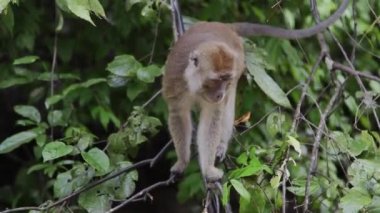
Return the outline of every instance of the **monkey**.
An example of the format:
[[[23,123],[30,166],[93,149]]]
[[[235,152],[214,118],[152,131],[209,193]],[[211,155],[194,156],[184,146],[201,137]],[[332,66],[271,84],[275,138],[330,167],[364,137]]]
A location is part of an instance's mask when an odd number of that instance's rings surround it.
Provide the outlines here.
[[[235,112],[235,98],[238,81],[245,69],[245,55],[241,37],[254,36],[265,36],[288,39],[306,38],[321,32],[337,20],[343,14],[350,0],[342,0],[341,5],[329,18],[309,28],[292,30],[260,24],[244,23],[199,22],[190,27],[177,41],[170,51],[166,61],[162,84],[162,91],[163,97],[167,104],[169,113],[168,118],[169,131],[174,142],[177,160],[170,170],[173,175],[182,175],[190,159],[190,146],[192,138],[192,131],[191,110],[197,106],[200,110],[199,122],[196,135],[201,173],[207,182],[219,181],[223,176],[223,172],[215,166],[215,159],[222,160],[225,156],[229,141],[232,135]]]

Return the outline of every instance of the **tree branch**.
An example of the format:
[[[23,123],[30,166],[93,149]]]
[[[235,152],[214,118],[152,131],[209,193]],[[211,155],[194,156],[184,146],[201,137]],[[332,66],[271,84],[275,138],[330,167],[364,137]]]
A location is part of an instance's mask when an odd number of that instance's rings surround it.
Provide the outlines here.
[[[172,175],[165,181],[161,181],[154,184],[146,188],[135,194],[115,207],[106,212],[109,213],[111,213],[116,211],[123,207],[124,206],[132,202],[136,199],[140,199],[138,198],[146,194],[150,191],[157,188],[162,186],[166,186],[174,182],[175,181],[175,177],[176,176]]]
[[[305,192],[304,207],[303,211],[304,213],[308,212],[309,199],[310,193],[310,187],[311,177],[315,172],[317,164],[319,153],[319,148],[323,133],[323,129],[324,129],[326,124],[326,120],[332,111],[335,104],[341,95],[344,87],[344,84],[342,84],[338,83],[338,85],[335,89],[334,93],[327,106],[325,110],[321,116],[317,131],[313,145],[311,160],[305,188]]]

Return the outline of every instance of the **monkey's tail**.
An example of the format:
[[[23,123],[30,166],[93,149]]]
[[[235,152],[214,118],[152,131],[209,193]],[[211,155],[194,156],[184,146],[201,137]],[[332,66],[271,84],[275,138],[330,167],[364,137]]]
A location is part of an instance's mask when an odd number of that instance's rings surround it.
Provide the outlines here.
[[[339,19],[349,4],[349,0],[342,0],[342,2],[338,9],[327,19],[317,24],[312,27],[304,29],[293,29],[295,30],[281,28],[279,27],[274,27],[266,25],[260,24],[248,23],[244,22],[232,23],[231,26],[240,36],[267,36],[288,39],[293,39],[304,38],[312,36],[324,30],[338,19]]]

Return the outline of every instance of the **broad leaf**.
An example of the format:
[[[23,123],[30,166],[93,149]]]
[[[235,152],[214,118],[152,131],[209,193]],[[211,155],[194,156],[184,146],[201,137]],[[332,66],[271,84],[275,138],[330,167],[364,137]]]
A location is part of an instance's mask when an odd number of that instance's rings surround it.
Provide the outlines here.
[[[161,73],[161,69],[155,65],[151,65],[147,67],[141,67],[141,68],[137,70],[137,78],[142,81],[147,83],[151,83],[154,82],[155,77],[159,76]]]
[[[35,61],[39,59],[39,57],[37,56],[33,56],[34,55],[30,56],[25,56],[14,60],[13,65],[17,65],[26,64],[34,63]]]
[[[66,124],[64,120],[63,119],[63,112],[60,110],[53,110],[48,113],[48,121],[51,126],[65,126]]]
[[[66,0],[68,9],[77,16],[91,23],[91,24],[95,26],[90,16],[90,8],[87,0]]]
[[[249,72],[254,78],[255,81],[262,91],[276,103],[284,107],[288,108],[292,108],[290,103],[286,95],[283,91],[278,85],[265,71],[263,65],[256,61],[256,59],[258,55],[251,52],[247,52],[246,55],[246,60],[247,68]]]
[[[10,2],[12,0],[0,0],[0,15],[2,12],[7,6]]]
[[[361,189],[357,188],[353,188],[349,189],[345,196],[341,198],[339,203],[339,207],[343,209],[343,212],[348,213],[354,213],[359,212],[362,208],[371,203],[371,198],[369,194],[365,191]]]
[[[87,212],[96,213],[103,213],[108,211],[111,207],[111,205],[110,198],[106,192],[107,191],[104,187],[104,185],[100,185],[96,187],[80,194],[79,197],[78,202],[80,206],[87,210]]]
[[[73,185],[71,171],[68,171],[63,173],[58,174],[53,186],[54,192],[54,197],[61,198],[73,192]]]
[[[89,7],[91,11],[92,11],[99,17],[104,17],[102,18],[106,17],[104,10],[102,6],[99,2],[98,0],[88,0]]]
[[[38,110],[33,106],[22,105],[18,105],[14,107],[14,111],[20,115],[24,117],[29,119],[38,123],[41,121],[41,116]]]
[[[42,152],[42,154],[43,158],[45,162],[49,160],[51,160],[62,157],[69,154],[73,151],[73,147],[70,145],[66,145],[65,143],[57,141],[53,142],[47,143]]]
[[[31,141],[38,136],[37,135],[35,132],[29,131],[23,131],[25,132],[20,132],[9,137],[4,140],[0,145],[0,154],[2,154],[10,152],[22,145]]]
[[[116,199],[124,199],[130,196],[135,190],[136,185],[135,182],[138,178],[138,174],[136,170],[134,170],[127,173],[121,175],[112,179],[109,183],[111,188],[112,194]],[[118,163],[118,167],[113,173],[117,172],[122,169],[132,165],[132,163],[130,162],[124,161]]]
[[[297,139],[289,135],[288,136],[287,144],[288,142],[295,150],[299,155],[299,157],[302,153],[301,150],[300,143]]]
[[[142,67],[142,66],[133,56],[129,55],[120,55],[115,57],[113,61],[108,64],[106,69],[113,74],[120,76],[127,77],[132,77],[136,75],[138,69]]]
[[[230,181],[235,190],[239,193],[241,197],[242,197],[246,200],[249,201],[250,199],[250,195],[246,188],[244,186],[241,182],[235,179],[233,179]]]
[[[92,167],[96,170],[103,173],[108,171],[110,164],[110,162],[108,156],[101,150],[95,147],[96,148],[93,148],[87,152],[82,152],[82,156],[85,161]]]

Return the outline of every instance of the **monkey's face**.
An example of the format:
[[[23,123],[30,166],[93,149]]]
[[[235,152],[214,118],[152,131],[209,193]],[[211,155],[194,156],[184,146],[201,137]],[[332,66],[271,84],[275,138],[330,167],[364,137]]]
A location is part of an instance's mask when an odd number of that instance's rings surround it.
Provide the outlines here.
[[[205,81],[204,82],[202,86],[201,93],[203,98],[207,101],[213,103],[221,103],[224,99],[225,97],[232,80],[231,76],[227,74],[228,75],[223,75],[218,78],[214,79],[209,79]]]

